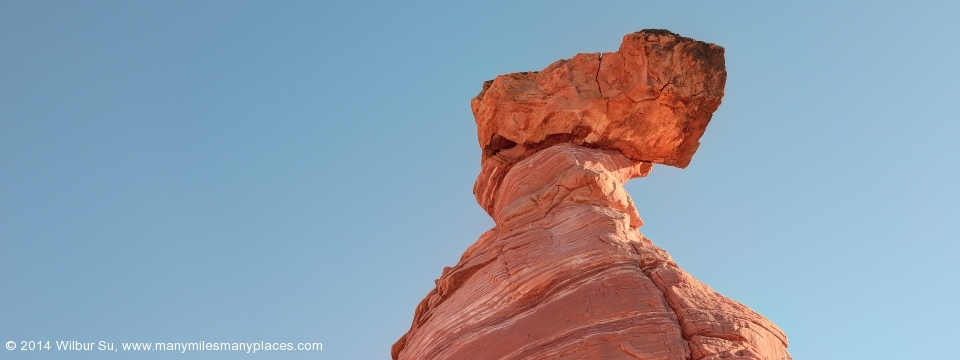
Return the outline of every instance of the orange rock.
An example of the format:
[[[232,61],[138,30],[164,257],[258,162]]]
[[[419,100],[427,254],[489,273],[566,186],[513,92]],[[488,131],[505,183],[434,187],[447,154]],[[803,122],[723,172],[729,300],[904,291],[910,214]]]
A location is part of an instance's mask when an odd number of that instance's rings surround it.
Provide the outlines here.
[[[527,145],[540,143],[553,137],[585,146],[618,150],[632,160],[652,162],[681,167],[687,166],[712,115],[720,104],[726,77],[722,47],[682,37],[664,30],[646,30],[625,36],[619,51],[611,53],[578,54],[571,59],[557,61],[541,71],[502,75],[485,83],[482,91],[471,103],[478,127],[478,135],[485,159],[515,144]]]
[[[661,30],[647,30],[626,36],[620,52],[602,55],[580,54],[570,60],[557,62],[538,74],[527,73],[504,75],[487,84],[473,103],[484,154],[481,172],[474,189],[478,200],[497,224],[468,249],[455,267],[445,268],[436,286],[417,307],[411,328],[392,348],[393,359],[789,359],[786,337],[776,325],[739,303],[723,297],[679,268],[664,250],[658,248],[637,230],[643,224],[623,184],[630,179],[648,175],[653,162],[681,166],[688,164],[707,122],[721,100],[724,75],[722,49]]]

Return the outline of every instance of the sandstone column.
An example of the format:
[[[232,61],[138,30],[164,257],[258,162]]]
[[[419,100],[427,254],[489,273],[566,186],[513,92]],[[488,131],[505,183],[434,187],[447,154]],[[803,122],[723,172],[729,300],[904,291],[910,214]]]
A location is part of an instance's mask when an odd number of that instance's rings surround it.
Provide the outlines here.
[[[497,224],[466,250],[456,267],[445,268],[437,284],[416,309],[411,329],[392,346],[393,359],[789,359],[786,336],[775,324],[741,304],[720,295],[679,268],[668,255],[640,233],[641,220],[623,184],[631,178],[646,176],[654,163],[686,168],[698,146],[698,141],[721,100],[726,76],[722,48],[661,30],[646,30],[626,35],[618,52],[580,55],[556,62],[541,71],[503,75],[485,83],[480,94],[472,102],[482,153],[482,170],[473,189],[479,203]]]

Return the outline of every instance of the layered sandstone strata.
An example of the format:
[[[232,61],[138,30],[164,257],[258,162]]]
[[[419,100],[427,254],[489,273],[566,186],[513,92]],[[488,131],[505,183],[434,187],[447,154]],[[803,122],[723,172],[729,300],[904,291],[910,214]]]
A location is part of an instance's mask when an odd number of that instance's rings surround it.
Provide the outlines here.
[[[776,325],[744,306],[721,295],[681,270],[663,249],[658,248],[637,230],[643,224],[623,184],[631,178],[646,176],[654,163],[685,167],[690,160],[713,112],[720,105],[725,77],[722,48],[659,30],[647,30],[627,35],[618,53],[582,54],[555,63],[540,72],[503,75],[487,83],[472,103],[483,153],[481,172],[474,189],[478,201],[497,223],[467,250],[455,267],[445,268],[435,287],[417,307],[411,328],[392,348],[393,359],[789,359],[786,337]]]

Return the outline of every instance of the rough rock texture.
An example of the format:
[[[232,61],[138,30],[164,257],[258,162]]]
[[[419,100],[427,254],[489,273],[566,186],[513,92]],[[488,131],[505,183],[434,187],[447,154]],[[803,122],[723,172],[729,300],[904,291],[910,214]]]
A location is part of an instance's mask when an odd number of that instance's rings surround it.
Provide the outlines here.
[[[721,47],[680,37],[664,30],[647,30],[625,36],[619,53],[583,54],[552,64],[542,72],[504,75],[488,83],[473,102],[483,154],[482,169],[474,189],[478,201],[497,223],[467,250],[455,267],[445,268],[435,287],[417,307],[411,328],[391,349],[395,359],[789,359],[786,337],[776,325],[744,306],[721,295],[681,270],[664,250],[658,248],[637,230],[642,224],[633,203],[622,185],[631,178],[646,176],[654,163],[687,166],[713,111],[719,106],[725,75]]]
[[[571,59],[557,61],[541,71],[502,75],[486,83],[471,105],[478,124],[478,135],[485,159],[514,144],[530,144],[541,143],[552,135],[569,135],[568,141],[581,145],[614,149],[636,161],[649,161],[685,168],[699,145],[698,140],[721,101],[726,76],[722,47],[681,37],[666,31],[644,31],[625,36],[619,51],[611,53],[578,54]]]

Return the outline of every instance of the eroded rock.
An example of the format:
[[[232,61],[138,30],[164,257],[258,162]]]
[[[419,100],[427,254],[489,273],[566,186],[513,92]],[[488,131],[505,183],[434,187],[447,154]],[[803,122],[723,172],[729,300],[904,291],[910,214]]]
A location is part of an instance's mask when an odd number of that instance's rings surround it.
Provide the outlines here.
[[[570,59],[557,61],[541,71],[502,75],[484,84],[483,90],[471,103],[478,128],[478,135],[484,159],[516,144],[530,147],[555,138],[585,146],[618,150],[632,160],[659,163],[683,168],[687,166],[712,115],[721,103],[726,76],[722,47],[682,37],[664,30],[646,30],[625,36],[619,50],[611,53],[579,54]]]
[[[627,34],[619,53],[583,54],[552,64],[542,72],[504,75],[487,84],[473,103],[483,155],[482,168],[474,190],[479,202],[495,220],[496,226],[471,245],[453,268],[445,268],[435,287],[417,307],[411,328],[392,348],[393,359],[789,359],[786,336],[775,324],[741,304],[720,295],[679,268],[669,255],[637,231],[642,224],[635,205],[622,186],[631,178],[646,176],[654,163],[684,167],[689,163],[713,111],[719,106],[725,75],[721,48],[658,30]]]

